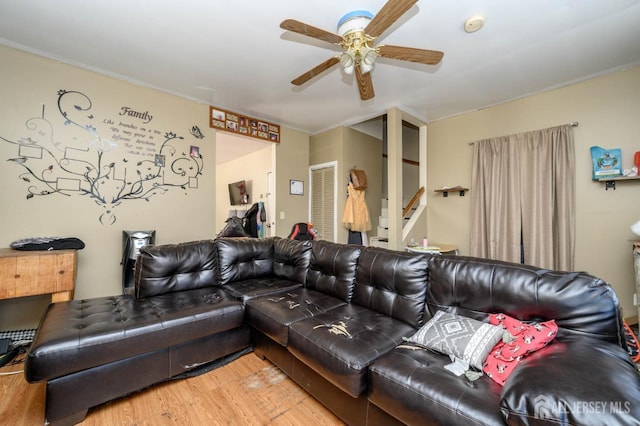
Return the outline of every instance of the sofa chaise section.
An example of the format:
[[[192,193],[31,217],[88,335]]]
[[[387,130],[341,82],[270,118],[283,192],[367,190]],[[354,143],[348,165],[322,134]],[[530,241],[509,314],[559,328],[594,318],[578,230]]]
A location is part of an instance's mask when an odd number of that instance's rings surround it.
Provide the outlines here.
[[[73,424],[82,420],[88,408],[170,378],[250,346],[250,332],[244,321],[244,307],[242,303],[216,286],[215,245],[213,241],[202,241],[175,245],[142,247],[136,266],[135,293],[140,299],[127,295],[79,300],[51,304],[43,317],[25,362],[25,376],[29,382],[46,381],[46,421],[52,424]]]

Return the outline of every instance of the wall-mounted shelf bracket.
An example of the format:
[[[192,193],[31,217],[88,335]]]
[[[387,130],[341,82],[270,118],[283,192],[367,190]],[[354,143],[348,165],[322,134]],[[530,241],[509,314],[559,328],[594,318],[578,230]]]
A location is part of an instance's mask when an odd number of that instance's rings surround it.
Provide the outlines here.
[[[619,177],[605,177],[598,179],[599,182],[603,182],[605,185],[605,190],[611,189],[616,190],[616,182],[619,181],[640,180],[640,176],[621,176]]]
[[[457,186],[453,187],[444,187],[441,189],[437,189],[433,191],[437,193],[442,193],[443,197],[448,197],[448,193],[451,192],[458,192],[461,197],[465,195],[465,192],[469,190],[468,188],[464,188],[460,186]]]

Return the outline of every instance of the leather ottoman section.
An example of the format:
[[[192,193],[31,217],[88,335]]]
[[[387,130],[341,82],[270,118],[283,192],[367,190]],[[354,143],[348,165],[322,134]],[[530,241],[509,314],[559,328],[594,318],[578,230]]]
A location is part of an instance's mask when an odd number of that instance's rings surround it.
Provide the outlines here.
[[[285,347],[288,343],[289,327],[291,323],[315,316],[337,307],[347,305],[344,301],[317,291],[304,288],[264,297],[255,298],[246,302],[246,319],[255,328],[268,336]]]
[[[241,326],[244,319],[244,305],[218,288],[202,288],[136,300],[130,296],[104,297],[51,304],[42,319],[34,340],[27,354],[25,362],[25,376],[30,383],[45,380],[157,350]]]
[[[345,305],[311,318],[295,322],[290,325],[288,350],[299,359],[348,394],[356,398],[368,390],[368,366],[376,359],[402,342],[402,337],[412,335],[416,330],[405,323],[374,311],[355,305]]]
[[[244,303],[253,298],[263,296],[267,296],[301,288],[302,284],[291,280],[274,277],[263,277],[261,278],[254,278],[225,284],[223,288],[229,294]]]
[[[448,357],[411,345],[402,344],[370,365],[370,402],[407,424],[505,425],[500,412],[500,395],[502,387],[486,376],[482,377],[475,381],[469,381],[464,375],[459,377],[444,369],[444,365],[451,363]]]

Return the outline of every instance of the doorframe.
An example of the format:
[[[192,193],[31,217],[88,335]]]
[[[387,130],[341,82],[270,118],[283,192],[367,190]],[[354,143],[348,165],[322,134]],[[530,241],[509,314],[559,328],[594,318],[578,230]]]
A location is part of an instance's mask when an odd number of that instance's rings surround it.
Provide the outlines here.
[[[325,168],[333,167],[334,171],[334,188],[333,211],[333,217],[334,221],[333,226],[333,241],[336,242],[338,237],[337,234],[338,229],[337,216],[338,182],[338,161],[331,161],[329,162],[311,165],[309,167],[309,204],[308,211],[309,217],[308,221],[313,224],[311,220],[312,214],[313,184],[312,186],[312,171]]]

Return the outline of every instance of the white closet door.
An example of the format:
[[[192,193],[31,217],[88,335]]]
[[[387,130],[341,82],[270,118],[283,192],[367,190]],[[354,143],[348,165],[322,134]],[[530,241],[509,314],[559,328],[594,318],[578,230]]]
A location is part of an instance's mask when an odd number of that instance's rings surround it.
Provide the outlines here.
[[[310,220],[317,232],[317,240],[335,241],[336,237],[336,210],[335,187],[335,181],[336,165],[324,166],[312,166],[310,169],[311,190],[310,199],[310,209],[311,215]]]

